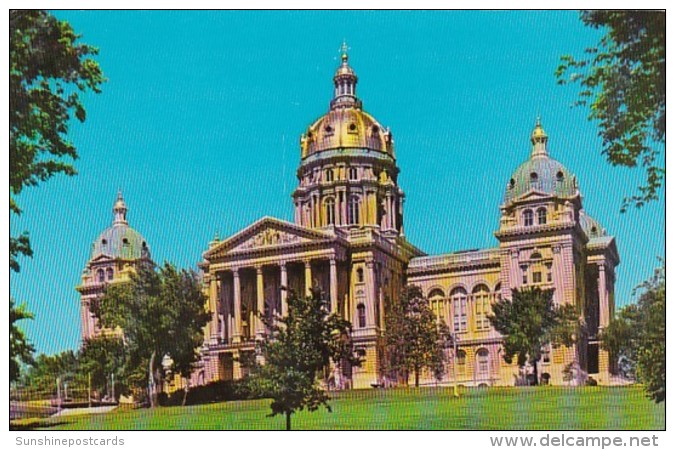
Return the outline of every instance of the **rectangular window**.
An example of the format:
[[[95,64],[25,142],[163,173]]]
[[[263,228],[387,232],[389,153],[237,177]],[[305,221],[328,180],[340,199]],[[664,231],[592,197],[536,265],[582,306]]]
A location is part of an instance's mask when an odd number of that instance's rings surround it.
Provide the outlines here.
[[[552,282],[552,273],[553,272],[549,271],[547,273],[547,282]]]
[[[542,364],[550,364],[551,362],[551,349],[550,345],[547,344],[542,348],[541,359]]]
[[[523,272],[522,279],[522,284],[526,285],[528,283],[527,274],[526,272]]]
[[[467,330],[467,320],[466,303],[466,299],[467,298],[463,297],[459,299],[455,299],[453,303],[454,311],[454,330],[457,332],[462,332]]]
[[[537,284],[542,282],[541,272],[533,272],[533,283]]]

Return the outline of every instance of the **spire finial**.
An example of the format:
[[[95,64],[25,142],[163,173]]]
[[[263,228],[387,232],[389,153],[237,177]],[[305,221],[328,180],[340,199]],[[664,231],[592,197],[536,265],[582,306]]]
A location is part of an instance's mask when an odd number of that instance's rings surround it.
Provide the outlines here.
[[[344,63],[345,62],[348,60],[348,50],[351,48],[347,46],[346,39],[343,39],[343,42],[340,48],[341,57]]]
[[[541,124],[541,118],[539,114],[537,116],[535,127],[531,135],[531,140],[533,147],[531,157],[544,156],[548,156],[546,145],[547,145],[548,137]]]

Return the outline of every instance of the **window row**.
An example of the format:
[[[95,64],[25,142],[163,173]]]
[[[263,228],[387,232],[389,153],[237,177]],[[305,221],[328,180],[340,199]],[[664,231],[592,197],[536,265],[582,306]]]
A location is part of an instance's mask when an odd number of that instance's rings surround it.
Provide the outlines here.
[[[360,217],[361,199],[357,196],[351,196],[348,201],[347,208],[347,224],[360,224]],[[326,225],[336,225],[336,205],[334,197],[329,197],[324,201],[325,217]]]
[[[326,182],[332,182],[336,180],[335,173],[335,169],[324,169],[324,175],[323,180]],[[358,169],[355,167],[350,167],[347,172],[348,180],[352,181],[356,181],[359,179],[358,174]],[[309,181],[313,181],[311,178]]]
[[[533,226],[535,222],[535,212],[530,209],[526,209],[523,213],[523,223],[525,227]],[[538,225],[543,225],[547,223],[547,209],[543,207],[536,210],[536,217]]]
[[[437,316],[450,324],[455,332],[464,332],[468,330],[468,316],[469,308],[473,307],[473,315],[476,331],[488,330],[490,326],[488,317],[491,312],[491,305],[492,301],[501,299],[500,289],[499,284],[495,294],[491,293],[486,285],[480,285],[475,288],[470,297],[464,288],[459,287],[452,290],[448,299],[444,298],[442,291],[438,290],[432,291],[429,295],[431,306]],[[473,306],[469,303],[472,302]]]
[[[106,281],[106,279],[109,281],[113,279],[114,273],[113,269],[111,268],[107,268],[106,270],[102,269],[98,269],[96,273],[97,273],[97,277],[96,278],[99,283],[102,283]]]

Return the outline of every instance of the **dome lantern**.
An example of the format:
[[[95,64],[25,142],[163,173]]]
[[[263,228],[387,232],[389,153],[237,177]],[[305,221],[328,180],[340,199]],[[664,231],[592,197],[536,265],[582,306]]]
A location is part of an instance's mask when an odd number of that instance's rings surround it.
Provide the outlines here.
[[[342,62],[336,71],[334,78],[334,96],[330,104],[331,110],[350,107],[361,109],[361,103],[356,96],[356,86],[358,79],[354,71],[348,63],[349,58],[348,53],[349,48],[344,40],[340,49]]]
[[[123,197],[121,189],[118,192],[117,198],[114,204],[113,209],[114,219],[113,224],[128,224],[126,219],[127,207]]]
[[[536,124],[531,136],[531,141],[533,146],[532,151],[531,157],[534,158],[535,157],[548,156],[547,147],[548,136],[541,125],[540,117],[537,117]]]

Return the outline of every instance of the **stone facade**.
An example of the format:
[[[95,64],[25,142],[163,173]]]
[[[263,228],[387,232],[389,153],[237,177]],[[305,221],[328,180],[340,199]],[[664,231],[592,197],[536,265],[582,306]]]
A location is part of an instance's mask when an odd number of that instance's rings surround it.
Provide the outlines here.
[[[287,288],[304,294],[310,286],[319,286],[330,300],[331,309],[352,322],[354,349],[365,360],[361,368],[341,367],[334,376],[340,385],[362,388],[383,383],[377,346],[383,332],[385,307],[405,283],[420,285],[437,315],[447,323],[459,339],[458,355],[449,354],[448,373],[441,382],[456,382],[467,385],[512,385],[520,374],[518,367],[504,363],[501,354],[501,337],[490,325],[486,315],[491,314],[491,303],[501,297],[509,298],[512,288],[535,286],[555,288],[555,302],[577,304],[586,324],[586,333],[574,348],[547,348],[539,372],[549,374],[552,384],[579,383],[590,373],[601,383],[610,383],[610,356],[598,348],[597,335],[613,312],[614,269],[619,261],[614,239],[584,212],[576,178],[566,168],[548,156],[546,133],[538,122],[531,136],[532,153],[508,181],[499,227],[495,234],[499,244],[495,248],[428,256],[406,240],[404,233],[404,194],[397,182],[398,174],[392,133],[362,109],[362,102],[356,95],[357,78],[345,53],[334,77],[335,90],[328,113],[311,124],[300,140],[301,160],[297,172],[298,186],[293,195],[294,223],[266,217],[224,241],[214,240],[204,254],[201,266],[213,316],[203,351],[203,366],[199,371],[199,382],[243,377],[244,371],[239,362],[245,353],[254,354],[256,339],[266,339],[267,331],[253,311],[266,315],[286,313]],[[573,381],[564,380],[563,368],[571,363],[575,368]],[[429,374],[424,381],[433,382]]]
[[[554,289],[555,302],[575,304],[583,317],[584,333],[573,348],[546,348],[539,369],[553,384],[580,383],[590,374],[602,384],[611,384],[612,358],[598,347],[598,335],[614,312],[614,280],[619,258],[614,239],[584,211],[576,177],[548,154],[548,137],[538,120],[531,137],[532,151],[507,183],[494,248],[429,256],[406,240],[404,232],[404,194],[399,185],[393,134],[362,109],[362,103],[356,94],[357,77],[345,53],[334,77],[334,95],[327,113],[311,124],[300,140],[300,164],[297,171],[298,185],[293,194],[294,223],[266,216],[227,239],[211,241],[199,265],[212,319],[206,328],[201,360],[193,375],[192,384],[242,378],[247,372],[241,361],[255,356],[256,342],[269,336],[261,317],[287,313],[287,292],[307,293],[310,287],[320,287],[332,310],[352,322],[352,343],[364,362],[362,367],[335,366],[331,380],[338,387],[366,388],[386,381],[380,372],[381,362],[377,349],[384,329],[385,306],[395,298],[406,283],[420,286],[437,316],[445,321],[459,341],[457,354],[448,348],[449,367],[441,382],[469,385],[512,385],[524,375],[517,366],[504,363],[501,353],[502,338],[487,321],[493,301],[511,296],[511,289],[535,286]],[[95,326],[88,311],[88,301],[100,293],[100,271],[112,267],[114,272],[134,263],[121,253],[101,250],[102,240],[112,232],[108,230],[99,238],[78,290],[82,293],[83,337],[91,336]],[[128,226],[121,207],[116,203],[114,227]],[[572,380],[565,378],[563,371],[567,365],[574,368]],[[148,252],[135,255],[135,261],[149,260]],[[427,373],[421,382],[436,382]],[[148,250],[143,240],[140,248]]]

